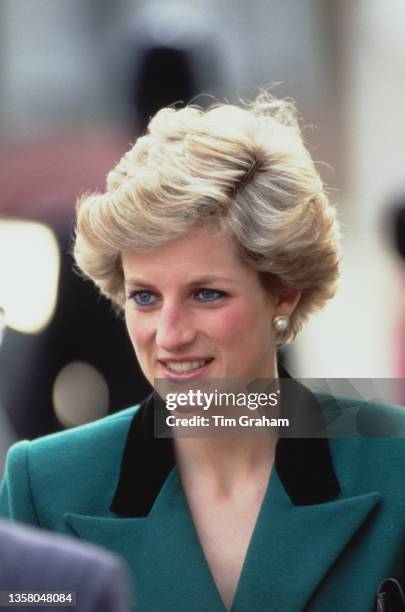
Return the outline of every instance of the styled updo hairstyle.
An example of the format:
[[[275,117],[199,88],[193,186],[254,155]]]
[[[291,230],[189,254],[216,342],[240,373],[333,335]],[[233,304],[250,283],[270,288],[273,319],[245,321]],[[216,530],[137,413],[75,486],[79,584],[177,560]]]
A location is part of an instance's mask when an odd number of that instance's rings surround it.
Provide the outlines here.
[[[211,223],[231,235],[243,261],[257,271],[264,286],[279,292],[302,291],[302,297],[292,316],[290,328],[279,336],[279,345],[293,340],[310,313],[320,308],[334,295],[339,272],[338,228],[334,209],[329,204],[320,176],[303,141],[294,104],[263,92],[252,103],[240,105],[216,104],[206,111],[194,106],[161,109],[151,120],[146,131],[108,175],[105,193],[86,194],[77,202],[77,220],[74,253],[78,267],[120,308],[124,308],[125,296],[121,254],[126,251],[147,251],[183,236],[192,230]]]

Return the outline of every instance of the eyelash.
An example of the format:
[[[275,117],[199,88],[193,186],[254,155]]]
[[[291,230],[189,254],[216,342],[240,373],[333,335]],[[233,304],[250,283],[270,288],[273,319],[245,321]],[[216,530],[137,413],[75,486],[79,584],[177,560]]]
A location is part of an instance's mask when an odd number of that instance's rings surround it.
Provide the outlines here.
[[[154,295],[153,292],[145,290],[135,290],[128,295],[128,300],[133,301],[135,305],[141,308],[147,308],[150,306],[154,306],[157,302],[152,302],[145,304],[136,301],[136,297],[142,294]],[[200,300],[200,303],[206,304],[210,304],[215,303],[227,296],[225,292],[218,290],[202,288],[195,292],[195,295],[202,292],[207,291],[212,293],[217,294],[217,298],[210,300]]]

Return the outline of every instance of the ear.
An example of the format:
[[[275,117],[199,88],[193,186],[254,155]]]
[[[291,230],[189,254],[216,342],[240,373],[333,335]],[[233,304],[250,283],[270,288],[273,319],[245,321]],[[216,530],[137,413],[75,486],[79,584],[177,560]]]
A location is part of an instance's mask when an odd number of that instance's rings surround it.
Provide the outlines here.
[[[286,316],[290,317],[293,313],[301,298],[302,292],[300,291],[290,291],[279,294],[275,307],[276,315],[279,316]]]

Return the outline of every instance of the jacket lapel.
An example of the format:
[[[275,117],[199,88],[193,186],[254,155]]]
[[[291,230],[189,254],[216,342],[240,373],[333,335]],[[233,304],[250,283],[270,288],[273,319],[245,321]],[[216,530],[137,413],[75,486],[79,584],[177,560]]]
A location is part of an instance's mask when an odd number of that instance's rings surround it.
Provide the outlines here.
[[[181,485],[178,472],[175,468],[169,475],[148,517],[127,518],[123,517],[115,518],[66,514],[65,519],[70,531],[82,539],[104,547],[124,557],[132,571],[136,605],[143,610],[188,610],[224,612],[224,608],[202,551]]]
[[[375,492],[314,505],[298,506],[292,504],[280,480],[276,470],[273,470],[268,489],[249,547],[236,594],[233,610],[237,612],[248,609],[252,602],[252,593],[255,593],[255,605],[257,609],[269,609],[278,611],[303,610],[318,586],[345,547],[370,514],[381,498],[380,493]]]

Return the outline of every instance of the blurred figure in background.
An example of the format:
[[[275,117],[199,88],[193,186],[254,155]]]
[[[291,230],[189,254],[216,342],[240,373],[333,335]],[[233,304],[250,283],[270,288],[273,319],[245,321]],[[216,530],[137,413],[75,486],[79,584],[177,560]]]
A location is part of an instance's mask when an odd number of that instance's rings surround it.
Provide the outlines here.
[[[394,241],[396,249],[403,260],[405,260],[405,193],[402,200],[398,202],[396,207],[394,208],[393,215]]]
[[[18,602],[17,596],[23,592],[28,593],[48,592],[58,594],[69,592],[76,593],[76,603],[73,608],[78,612],[130,612],[129,599],[128,576],[118,558],[94,546],[76,542],[71,538],[59,536],[35,529],[0,521],[0,591],[8,591],[15,592],[13,605],[3,607],[8,600],[3,592],[0,603],[3,610],[15,609]],[[44,605],[36,605],[34,609],[45,611],[56,608]]]
[[[123,97],[128,103],[128,115],[130,123],[135,119],[136,131],[144,131],[150,119],[161,108],[177,102],[192,103],[196,96],[198,105],[205,106],[211,102],[212,94],[221,97],[229,80],[229,65],[226,72],[221,66],[225,63],[223,33],[213,21],[209,21],[196,8],[185,2],[158,0],[146,2],[137,10],[127,27],[122,43],[114,53],[114,71],[118,76],[123,72],[121,78]]]
[[[390,207],[390,216],[388,223],[390,232],[391,242],[397,256],[398,254],[402,263],[402,268],[399,281],[402,287],[402,296],[405,296],[405,276],[404,272],[405,256],[405,193],[402,198],[398,198]],[[405,302],[403,299],[399,314],[395,338],[395,352],[396,376],[400,379],[405,379]],[[405,397],[402,391],[402,397],[398,398],[399,401],[405,402]]]

